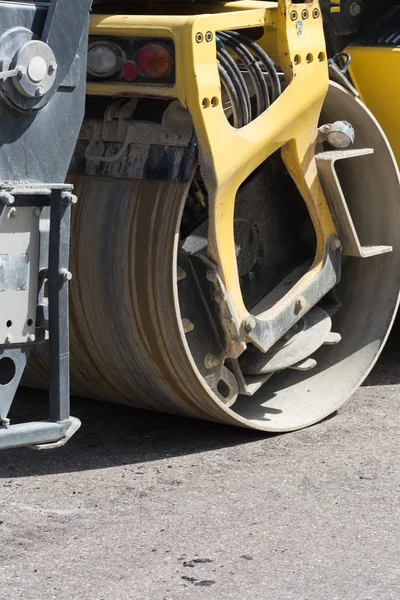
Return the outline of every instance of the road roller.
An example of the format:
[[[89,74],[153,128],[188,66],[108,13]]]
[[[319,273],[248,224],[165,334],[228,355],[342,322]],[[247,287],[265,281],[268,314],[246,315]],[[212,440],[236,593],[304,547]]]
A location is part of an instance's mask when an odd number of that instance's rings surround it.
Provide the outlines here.
[[[350,397],[371,370],[387,338],[398,305],[400,262],[398,227],[400,220],[400,186],[396,160],[378,120],[363,103],[345,71],[348,36],[341,37],[323,14],[340,14],[314,0],[307,2],[241,0],[200,2],[55,0],[26,2],[0,1],[0,111],[2,118],[0,221],[0,447],[54,448],[63,445],[81,425],[70,413],[69,394],[275,433],[308,427],[335,412]],[[10,410],[18,385],[49,390],[49,419],[35,422],[13,422]]]

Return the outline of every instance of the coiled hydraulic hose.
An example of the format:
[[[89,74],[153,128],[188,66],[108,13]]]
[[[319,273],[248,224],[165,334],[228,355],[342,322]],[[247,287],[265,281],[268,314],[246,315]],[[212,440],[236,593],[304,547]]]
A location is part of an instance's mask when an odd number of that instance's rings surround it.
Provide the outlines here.
[[[220,64],[225,70],[230,78],[236,90],[239,100],[239,106],[242,113],[242,121],[243,125],[247,125],[251,119],[251,101],[249,91],[244,78],[238,66],[235,61],[227,51],[219,38],[217,41],[217,58]]]
[[[236,128],[240,128],[244,126],[242,109],[240,103],[238,94],[235,86],[233,82],[228,73],[223,66],[219,62],[218,67],[219,75],[222,83],[226,91],[232,106],[233,122],[233,126]]]
[[[230,31],[231,36],[232,36],[247,46],[259,59],[264,66],[269,76],[272,90],[272,102],[276,100],[281,94],[281,86],[278,74],[275,66],[272,60],[261,47],[248,37],[236,31]]]
[[[236,31],[224,31],[217,34],[217,53],[218,65],[221,81],[228,95],[232,106],[233,126],[237,128],[245,126],[253,119],[257,117],[269,107],[270,103],[275,101],[281,93],[281,86],[278,74],[274,63],[261,47],[248,37]],[[252,111],[250,94],[244,77],[238,65],[225,47],[230,49],[239,59],[248,73],[254,87],[256,100],[256,112]],[[271,95],[265,77],[266,73],[270,83]],[[263,66],[266,72],[264,73],[259,63]]]
[[[224,42],[226,46],[230,48],[238,57],[247,71],[249,75],[255,90],[256,102],[256,114],[251,116],[255,118],[264,112],[268,108],[270,101],[268,88],[260,66],[253,55],[244,44],[240,42],[232,36],[230,31],[225,31],[218,34]]]

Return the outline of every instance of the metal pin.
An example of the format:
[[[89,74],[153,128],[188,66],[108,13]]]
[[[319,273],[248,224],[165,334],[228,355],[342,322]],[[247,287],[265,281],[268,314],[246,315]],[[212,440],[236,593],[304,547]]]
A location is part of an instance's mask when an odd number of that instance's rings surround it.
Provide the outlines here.
[[[183,318],[182,321],[182,323],[185,334],[188,333],[194,329],[194,325],[189,319]]]
[[[72,278],[73,277],[71,272],[66,269],[61,269],[59,273],[60,276],[63,281],[70,281]]]

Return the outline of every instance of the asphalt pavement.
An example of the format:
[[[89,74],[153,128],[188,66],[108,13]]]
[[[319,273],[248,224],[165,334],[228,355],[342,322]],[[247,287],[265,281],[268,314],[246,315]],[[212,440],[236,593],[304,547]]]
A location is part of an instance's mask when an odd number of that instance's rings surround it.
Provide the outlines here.
[[[366,383],[346,406],[329,419],[307,430],[278,436],[267,436],[249,431],[82,400],[73,400],[73,414],[83,419],[83,427],[64,449],[48,452],[19,449],[0,452],[0,600],[134,600],[270,600],[398,600],[400,596],[400,338],[393,337]],[[40,393],[21,390],[14,414],[32,419],[45,410],[46,397]]]

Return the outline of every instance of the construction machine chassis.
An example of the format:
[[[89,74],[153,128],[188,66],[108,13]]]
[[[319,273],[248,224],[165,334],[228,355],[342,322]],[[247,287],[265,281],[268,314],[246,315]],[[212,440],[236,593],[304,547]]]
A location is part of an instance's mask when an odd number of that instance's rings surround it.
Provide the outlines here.
[[[79,116],[70,131],[68,148],[55,156],[64,180],[70,159],[69,179],[81,201],[73,211],[70,273],[67,263],[70,207],[75,199],[69,186],[55,186],[43,176],[32,182],[42,194],[32,209],[41,208],[50,197],[50,215],[44,207],[37,228],[42,250],[39,267],[32,270],[31,301],[38,305],[34,332],[6,352],[35,347],[23,382],[50,389],[50,421],[16,426],[8,422],[8,410],[20,377],[6,383],[1,444],[47,447],[63,443],[79,424],[69,416],[68,341],[68,281],[73,273],[70,321],[72,391],[76,394],[270,431],[288,431],[313,424],[343,405],[372,367],[388,334],[398,302],[396,227],[400,215],[398,172],[389,146],[376,120],[356,98],[351,87],[329,83],[329,71],[342,83],[343,74],[329,66],[319,3],[269,2],[176,3],[169,11],[166,3],[97,3],[89,28],[89,60],[85,118],[77,140],[82,113],[72,105],[62,114]],[[54,71],[43,76],[41,85],[23,80],[12,87],[6,78],[4,97],[7,109],[47,114],[63,88]],[[72,62],[64,83],[83,82],[84,59],[70,56]],[[53,222],[53,243],[60,231],[65,236],[51,250],[47,264],[45,227]],[[9,61],[7,78],[25,77],[23,70]],[[81,107],[83,94],[78,85],[67,98]],[[43,282],[48,279],[49,322],[47,327]],[[16,184],[3,190],[14,198],[25,196]],[[59,144],[63,122],[57,122],[55,135]],[[158,78],[151,75],[153,68],[160,69],[167,65]],[[380,319],[369,318],[372,304]],[[152,51],[158,62],[149,63]]]

